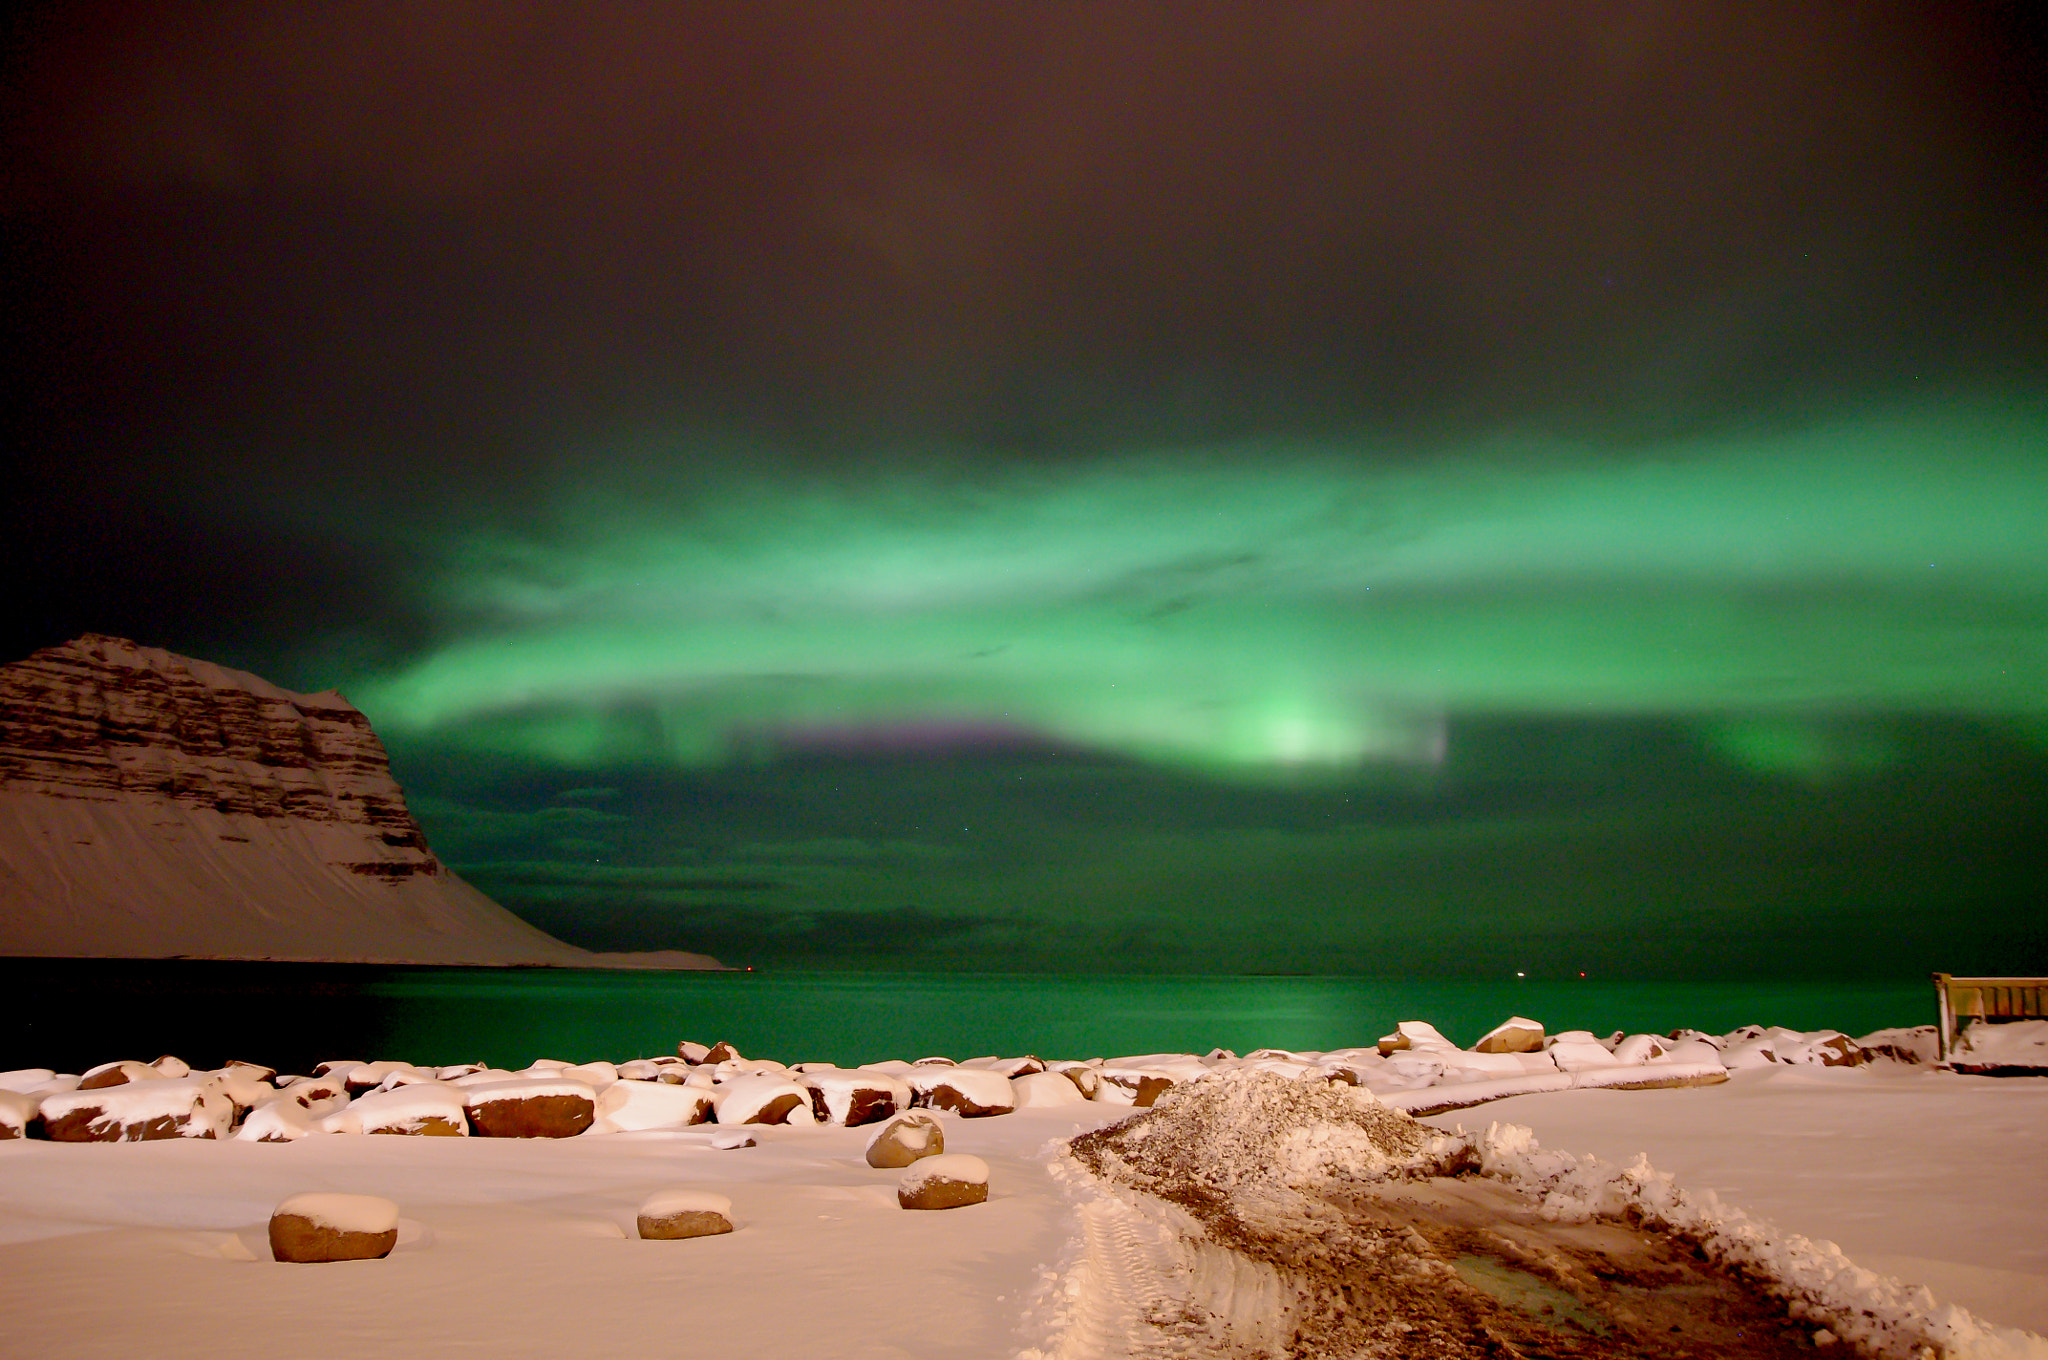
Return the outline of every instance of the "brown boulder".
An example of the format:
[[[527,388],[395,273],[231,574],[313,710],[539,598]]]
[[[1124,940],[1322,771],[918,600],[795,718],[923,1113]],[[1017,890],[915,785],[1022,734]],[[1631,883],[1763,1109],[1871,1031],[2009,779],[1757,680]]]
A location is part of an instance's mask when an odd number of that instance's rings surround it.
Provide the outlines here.
[[[137,1081],[165,1078],[166,1074],[152,1065],[130,1060],[120,1060],[95,1066],[84,1073],[76,1089],[82,1091],[107,1089]]]
[[[865,1159],[871,1167],[890,1169],[906,1167],[921,1159],[943,1154],[945,1145],[943,1132],[937,1120],[928,1114],[912,1111],[897,1116],[879,1130],[866,1146]]]
[[[907,1170],[898,1187],[899,1207],[915,1210],[941,1210],[986,1202],[988,1195],[988,1168],[981,1159],[965,1154],[952,1154],[929,1158]]]
[[[911,1074],[908,1081],[912,1091],[914,1105],[949,1111],[971,1118],[1008,1114],[1015,1110],[1015,1094],[1008,1077],[990,1070],[936,1065],[923,1067]]]
[[[576,1136],[586,1130],[596,1121],[596,1093],[579,1082],[517,1081],[483,1084],[469,1088],[465,1103],[471,1132],[482,1137],[557,1138]]]
[[[1474,1046],[1473,1052],[1494,1054],[1540,1052],[1543,1046],[1546,1035],[1542,1024],[1520,1017],[1515,1017],[1499,1025],[1482,1037]]]
[[[1100,1088],[1101,1080],[1098,1069],[1082,1063],[1066,1063],[1050,1069],[1070,1080],[1085,1098],[1092,1100],[1096,1098]]]
[[[40,1106],[45,1136],[53,1141],[80,1142],[151,1141],[179,1137],[222,1138],[230,1131],[234,1106],[204,1077],[191,1077],[123,1083],[90,1091],[59,1092],[43,1097]]]
[[[710,1047],[697,1061],[697,1065],[714,1066],[722,1062],[742,1060],[739,1052],[726,1041],[721,1040]]]
[[[658,1192],[642,1204],[637,1215],[638,1237],[651,1240],[674,1240],[723,1234],[733,1232],[730,1201],[723,1196],[699,1191],[678,1190]]]
[[[387,1256],[397,1242],[397,1209],[391,1201],[372,1196],[311,1194],[294,1197],[281,1204],[269,1219],[268,1234],[274,1260],[290,1263],[315,1263],[375,1259]]]

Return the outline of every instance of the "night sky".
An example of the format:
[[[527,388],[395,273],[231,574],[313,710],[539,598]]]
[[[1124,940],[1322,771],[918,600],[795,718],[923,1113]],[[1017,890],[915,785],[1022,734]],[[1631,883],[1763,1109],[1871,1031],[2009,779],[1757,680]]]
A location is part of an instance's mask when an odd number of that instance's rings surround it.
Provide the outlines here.
[[[758,966],[1695,977],[2048,971],[2048,32],[2035,5],[1457,4],[598,6],[403,0],[382,5],[31,6],[7,29],[0,209],[5,218],[9,408],[0,478],[8,657],[97,630],[348,695],[371,716],[436,850],[487,892],[568,940],[597,948],[692,948]]]

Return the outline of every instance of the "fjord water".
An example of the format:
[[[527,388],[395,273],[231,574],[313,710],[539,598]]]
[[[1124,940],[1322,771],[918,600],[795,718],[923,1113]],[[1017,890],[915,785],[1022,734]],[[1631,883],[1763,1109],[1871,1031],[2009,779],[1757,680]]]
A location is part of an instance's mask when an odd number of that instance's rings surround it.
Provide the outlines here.
[[[15,1002],[15,1019],[0,1032],[0,1067],[48,1066],[71,1071],[114,1058],[149,1059],[168,1051],[209,1067],[236,1057],[298,1071],[328,1058],[400,1058],[423,1063],[483,1062],[517,1068],[538,1058],[615,1060],[673,1052],[678,1039],[727,1040],[748,1056],[851,1064],[894,1057],[1038,1054],[1068,1057],[1269,1047],[1319,1050],[1371,1043],[1403,1019],[1425,1019],[1464,1045],[1509,1015],[1528,1015],[1550,1028],[1663,1032],[1684,1025],[1718,1033],[1749,1022],[1859,1032],[1932,1020],[1931,992],[1925,980],[1698,982],[1563,978],[1443,981],[1327,976],[1143,976],[847,972],[732,973],[430,967],[254,962],[0,958],[0,982]]]

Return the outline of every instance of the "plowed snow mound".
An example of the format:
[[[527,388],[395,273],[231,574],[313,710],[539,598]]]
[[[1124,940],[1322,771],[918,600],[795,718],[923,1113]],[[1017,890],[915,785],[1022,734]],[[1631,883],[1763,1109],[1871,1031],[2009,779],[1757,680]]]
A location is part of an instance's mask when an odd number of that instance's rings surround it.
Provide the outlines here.
[[[1477,1167],[1471,1140],[1436,1133],[1353,1088],[1250,1072],[1177,1086],[1150,1111],[1071,1142],[1072,1155],[1133,1210],[1165,1229],[1181,1224],[1180,1258],[1149,1281],[1121,1281],[1128,1317],[1118,1325],[1078,1299],[1092,1326],[1071,1329],[1052,1352],[1060,1357],[1123,1354],[1232,1357],[1499,1357],[1773,1360],[1799,1353],[1809,1340],[1778,1302],[1713,1266],[1687,1244],[1619,1222],[1579,1225],[1544,1222],[1534,1201],[1504,1183],[1461,1175]]]

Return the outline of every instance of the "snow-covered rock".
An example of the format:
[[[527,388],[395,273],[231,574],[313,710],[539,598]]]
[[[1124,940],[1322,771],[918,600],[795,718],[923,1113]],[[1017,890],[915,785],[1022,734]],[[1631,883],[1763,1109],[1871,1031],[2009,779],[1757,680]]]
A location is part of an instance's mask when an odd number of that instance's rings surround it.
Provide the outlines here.
[[[1101,1083],[1099,1069],[1084,1062],[1063,1061],[1049,1064],[1047,1069],[1070,1080],[1085,1098],[1093,1100],[1098,1096]]]
[[[1061,1073],[1040,1071],[1021,1075],[1011,1079],[1013,1094],[1018,1108],[1037,1107],[1085,1102],[1086,1098],[1074,1082]]]
[[[486,1137],[555,1138],[575,1136],[590,1128],[596,1118],[596,1092],[586,1083],[568,1079],[523,1079],[490,1083],[462,1088],[469,1125],[475,1134]]]
[[[184,1078],[134,1082],[94,1090],[59,1093],[42,1097],[41,1110],[47,1137],[54,1141],[78,1142],[147,1141],[177,1137],[217,1139],[228,1135],[235,1107],[207,1076],[191,1076]]]
[[[1010,1079],[999,1072],[985,1069],[927,1065],[918,1067],[907,1079],[915,1105],[954,1112],[964,1117],[979,1117],[1007,1114],[1015,1110],[1015,1098]]]
[[[1095,1070],[1100,1083],[1093,1098],[1101,1103],[1141,1107],[1149,1107],[1166,1091],[1176,1084],[1175,1075],[1160,1068],[1116,1065],[1106,1065]]]
[[[1844,1034],[1833,1030],[1819,1030],[1801,1034],[1789,1032],[1782,1036],[1773,1035],[1773,1057],[1781,1064],[1837,1067],[1858,1066],[1868,1061],[1861,1048]]]
[[[77,1090],[94,1090],[105,1089],[133,1082],[168,1079],[168,1075],[153,1065],[131,1060],[119,1060],[93,1066],[80,1075]]]
[[[1930,1065],[1939,1061],[1939,1041],[1936,1026],[1930,1025],[1881,1029],[1859,1037],[1855,1041],[1868,1059],[1910,1065]]]
[[[31,1120],[36,1118],[41,1102],[41,1097],[0,1087],[0,1140],[26,1138]]]
[[[349,1106],[361,1133],[433,1136],[468,1136],[470,1131],[465,1104],[465,1092],[453,1086],[439,1083],[409,1083],[358,1096]]]
[[[378,1259],[388,1255],[397,1242],[398,1211],[395,1203],[383,1197],[322,1192],[293,1196],[276,1207],[269,1221],[268,1234],[274,1259],[281,1262],[310,1263]]]
[[[864,1156],[869,1166],[887,1169],[907,1166],[920,1159],[943,1154],[945,1144],[943,1131],[938,1121],[926,1112],[914,1110],[896,1116],[879,1129],[866,1145]]]
[[[24,1093],[41,1090],[50,1084],[57,1075],[52,1068],[25,1068],[0,1071],[0,1090]]]
[[[1473,1045],[1474,1051],[1482,1053],[1511,1053],[1539,1051],[1546,1037],[1543,1024],[1517,1015],[1489,1031]]]
[[[910,1105],[912,1094],[910,1085],[900,1077],[870,1069],[832,1069],[807,1070],[797,1079],[810,1093],[813,1113],[818,1122],[848,1126],[859,1126],[885,1119]]]
[[[716,1121],[728,1125],[751,1124],[813,1123],[810,1094],[806,1088],[784,1077],[768,1074],[742,1074],[714,1088]]]
[[[1000,1072],[1004,1075],[1012,1078],[1045,1070],[1045,1062],[1032,1055],[1008,1058],[986,1057],[969,1060],[959,1065],[966,1067],[975,1067]]]
[[[1560,1033],[1552,1037],[1545,1050],[1560,1070],[1572,1072],[1615,1065],[1617,1060],[1613,1051],[1588,1031],[1575,1030]]]
[[[644,1240],[674,1240],[725,1234],[733,1231],[731,1202],[726,1196],[695,1189],[667,1189],[649,1196],[637,1210],[637,1233]]]
[[[1388,1056],[1397,1051],[1410,1050],[1432,1050],[1455,1049],[1455,1045],[1428,1023],[1419,1021],[1403,1021],[1398,1023],[1395,1033],[1379,1039],[1377,1047],[1381,1056]]]
[[[252,1110],[232,1135],[237,1141],[272,1143],[290,1142],[327,1133],[325,1115],[332,1111],[313,1112],[296,1100],[282,1099],[271,1101]]]
[[[707,1088],[650,1080],[620,1079],[599,1092],[597,1109],[599,1117],[619,1132],[683,1127],[711,1121],[715,1104],[713,1092]]]
[[[1667,1051],[1668,1041],[1659,1035],[1633,1034],[1625,1037],[1611,1049],[1611,1057],[1615,1063],[1623,1065],[1640,1065],[1655,1061],[1663,1057]]]
[[[938,1155],[921,1159],[910,1166],[899,1181],[897,1193],[900,1207],[912,1210],[937,1210],[961,1207],[985,1202],[988,1196],[989,1169],[985,1161],[972,1155],[955,1153]]]

